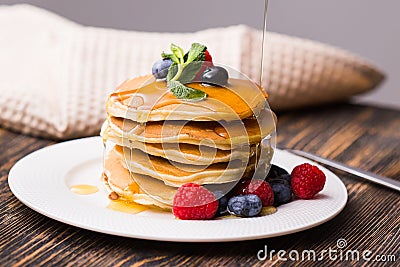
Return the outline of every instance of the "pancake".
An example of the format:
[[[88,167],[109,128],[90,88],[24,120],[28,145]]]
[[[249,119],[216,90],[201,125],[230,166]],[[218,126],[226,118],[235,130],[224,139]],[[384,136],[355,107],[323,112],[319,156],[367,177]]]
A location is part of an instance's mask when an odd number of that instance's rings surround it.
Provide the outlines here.
[[[116,138],[110,135],[107,140],[112,142],[120,146],[125,146],[127,150],[130,148],[139,149],[144,152],[154,156],[166,158],[166,159],[180,163],[198,165],[205,165],[234,160],[248,161],[249,158],[255,155],[257,149],[257,145],[253,145],[249,147],[239,148],[232,150],[223,150],[214,148],[207,146],[199,146],[181,143],[167,143],[163,144],[155,143],[145,143],[138,141],[133,141],[125,140],[122,138]]]
[[[274,123],[272,116],[268,114],[268,111],[264,111],[258,119],[250,118],[239,121],[226,122],[208,121],[204,122],[192,121],[156,121],[143,124],[122,118],[118,117],[109,117],[106,125],[103,126],[102,135],[142,142],[147,143],[183,143],[197,145],[203,145],[213,147],[224,150],[228,150],[245,145],[258,143],[274,130]]]
[[[157,206],[166,209],[171,209],[173,199],[179,187],[190,182],[203,185],[211,190],[217,189],[226,192],[232,189],[241,178],[264,177],[270,163],[273,152],[269,138],[275,129],[274,115],[268,107],[264,91],[249,80],[229,79],[226,87],[206,86],[198,82],[186,85],[202,91],[208,95],[205,99],[198,101],[185,100],[175,97],[167,87],[165,81],[157,81],[150,75],[128,80],[119,86],[108,98],[106,106],[107,118],[103,125],[101,132],[104,142],[111,141],[113,145],[105,160],[104,169],[104,180],[109,190],[118,194],[121,199],[145,205]]]
[[[177,189],[166,185],[161,181],[143,175],[130,173],[127,169],[123,167],[120,156],[117,155],[113,149],[106,157],[104,165],[104,173],[103,180],[106,186],[109,191],[117,193],[120,197],[122,199],[129,202],[133,202],[144,205],[153,205],[165,209],[171,209],[172,201]],[[138,186],[137,179],[145,191]],[[149,195],[153,192],[153,196]]]
[[[131,79],[124,82],[110,95],[107,101],[106,108],[108,114],[115,117],[123,117],[138,122],[173,120],[207,121],[224,120],[228,121],[244,119],[254,115],[257,116],[266,106],[266,93],[258,86],[249,80],[235,79],[229,79],[226,87],[205,86],[200,83],[196,83],[188,84],[187,86],[204,91],[209,96],[203,100],[196,102],[179,99],[174,96],[167,87],[166,81],[157,81],[150,75]]]
[[[228,163],[218,163],[204,166],[184,164],[170,161],[164,158],[149,155],[137,149],[124,149],[121,147],[117,146],[113,149],[119,155],[124,167],[134,173],[146,175],[162,181],[168,185],[178,187],[185,183],[192,182],[199,184],[217,184],[235,182],[239,180],[242,176],[246,176],[252,172],[255,168],[256,159],[254,155],[249,161],[250,162],[232,161]]]

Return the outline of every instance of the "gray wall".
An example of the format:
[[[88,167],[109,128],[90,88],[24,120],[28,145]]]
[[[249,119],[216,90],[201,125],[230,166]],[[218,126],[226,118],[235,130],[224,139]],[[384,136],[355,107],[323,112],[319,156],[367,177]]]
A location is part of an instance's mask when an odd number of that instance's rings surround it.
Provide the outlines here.
[[[268,30],[313,39],[341,47],[373,61],[389,76],[386,81],[378,90],[358,98],[358,100],[400,108],[400,1],[396,0],[338,0],[334,1],[322,0],[270,0],[268,14]],[[82,24],[86,25],[108,27],[130,30],[161,31],[191,31],[211,27],[243,23],[261,29],[263,12],[263,0],[204,0],[200,1],[186,0],[34,0],[27,1],[11,0],[0,0],[0,4],[30,3],[50,10]]]

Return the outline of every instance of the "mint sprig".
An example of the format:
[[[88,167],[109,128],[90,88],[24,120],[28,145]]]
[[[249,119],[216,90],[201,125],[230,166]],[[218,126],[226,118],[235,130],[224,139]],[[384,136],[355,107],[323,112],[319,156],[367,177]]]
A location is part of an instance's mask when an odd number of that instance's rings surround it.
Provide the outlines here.
[[[161,55],[162,57],[162,59],[171,59],[173,62],[178,64],[179,63],[179,59],[173,54],[167,54],[163,52]]]
[[[170,48],[174,55],[179,59],[179,63],[182,64],[183,64],[185,60],[184,59],[185,54],[182,48],[174,44],[173,45],[172,43]]]
[[[166,76],[167,81],[169,81],[173,80],[173,79],[176,75],[178,71],[178,64],[175,62],[173,62],[169,68],[168,70],[167,77]]]
[[[198,43],[193,43],[191,46],[191,47],[187,54],[187,60],[188,62],[199,61],[204,61],[205,59],[205,52],[207,49],[207,47]]]
[[[206,93],[200,90],[188,87],[184,85],[179,81],[169,81],[168,83],[168,87],[171,91],[177,98],[182,99],[194,101],[198,101],[202,100],[207,97]]]
[[[201,68],[205,59],[205,52],[207,49],[207,47],[198,43],[192,43],[190,50],[186,53],[184,53],[183,49],[175,44],[171,44],[170,48],[173,54],[162,53],[163,59],[170,58],[173,62],[169,68],[167,76],[167,82],[168,87],[175,96],[181,99],[196,101],[201,100],[207,97],[207,94],[200,90],[195,89],[185,86],[184,84],[192,82]]]

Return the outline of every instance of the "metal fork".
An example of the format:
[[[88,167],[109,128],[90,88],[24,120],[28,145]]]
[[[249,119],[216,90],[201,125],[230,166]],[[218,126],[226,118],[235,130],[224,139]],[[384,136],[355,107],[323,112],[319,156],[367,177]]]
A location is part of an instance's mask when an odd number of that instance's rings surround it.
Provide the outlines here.
[[[400,192],[400,181],[390,178],[378,175],[377,174],[362,170],[357,168],[351,167],[343,163],[336,161],[328,159],[300,150],[280,148],[282,150],[284,150],[290,153],[298,155],[329,166],[343,171],[365,179],[371,182],[396,190]]]

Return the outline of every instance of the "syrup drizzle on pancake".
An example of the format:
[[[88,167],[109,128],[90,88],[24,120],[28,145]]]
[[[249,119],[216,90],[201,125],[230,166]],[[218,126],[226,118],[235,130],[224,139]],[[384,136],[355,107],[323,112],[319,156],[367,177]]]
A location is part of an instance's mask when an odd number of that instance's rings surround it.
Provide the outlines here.
[[[189,87],[203,91],[209,96],[205,99],[198,102],[193,102],[177,98],[168,89],[165,81],[157,81],[153,78],[146,76],[139,80],[135,79],[128,80],[118,87],[116,91],[110,95],[111,102],[119,102],[133,109],[140,110],[156,110],[169,105],[180,104],[196,106],[215,112],[225,111],[230,110],[235,112],[241,118],[246,118],[253,115],[253,109],[263,103],[268,95],[258,86],[254,85],[250,80],[230,79],[229,83],[226,87],[210,86],[205,86],[200,83],[195,83],[187,84]]]

